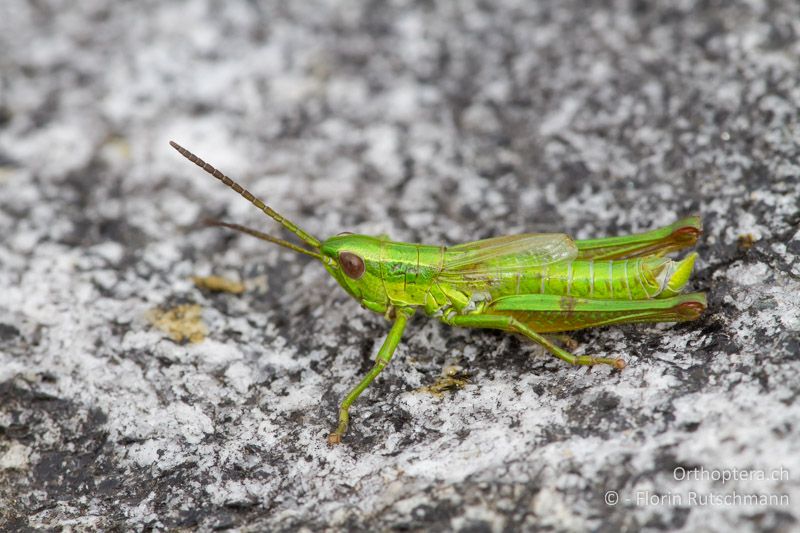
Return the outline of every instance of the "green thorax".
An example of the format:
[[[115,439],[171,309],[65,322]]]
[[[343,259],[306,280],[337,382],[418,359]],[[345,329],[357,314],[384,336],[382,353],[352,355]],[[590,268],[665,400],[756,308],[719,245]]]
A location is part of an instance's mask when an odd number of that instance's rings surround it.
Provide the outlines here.
[[[327,269],[346,291],[356,299],[365,307],[374,311],[384,313],[391,307],[416,307],[425,305],[427,294],[442,265],[443,247],[390,241],[386,238],[352,234],[344,234],[327,239],[320,247],[323,254],[338,261],[342,253],[351,253],[363,260],[365,267],[363,273],[356,279],[349,276],[337,265],[326,265]]]

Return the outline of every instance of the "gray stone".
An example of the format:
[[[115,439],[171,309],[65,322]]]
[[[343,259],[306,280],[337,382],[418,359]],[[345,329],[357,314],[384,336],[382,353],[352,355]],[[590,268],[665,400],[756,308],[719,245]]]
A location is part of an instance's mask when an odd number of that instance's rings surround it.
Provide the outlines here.
[[[525,529],[621,531],[646,529],[796,531],[800,493],[800,165],[797,160],[800,54],[797,2],[391,2],[35,2],[4,0],[0,12],[0,523],[5,528],[319,530],[323,528],[488,531]],[[173,138],[221,168],[310,232],[323,238],[346,230],[417,242],[452,243],[523,231],[564,231],[580,238],[645,231],[697,212],[706,224],[692,287],[709,292],[709,309],[699,321],[679,325],[625,326],[577,332],[578,353],[623,355],[626,370],[569,367],[522,339],[500,333],[452,329],[417,315],[393,361],[354,407],[352,429],[340,447],[325,444],[342,395],[364,374],[389,327],[385,319],[361,309],[312,260],[244,236],[198,224],[211,216],[280,234],[257,210],[177,155],[166,143]],[[200,309],[203,342],[176,341],[151,324],[154,310]],[[447,365],[460,365],[472,378],[465,388],[436,396],[424,391]],[[190,277],[212,274],[244,282],[243,295],[197,289]]]

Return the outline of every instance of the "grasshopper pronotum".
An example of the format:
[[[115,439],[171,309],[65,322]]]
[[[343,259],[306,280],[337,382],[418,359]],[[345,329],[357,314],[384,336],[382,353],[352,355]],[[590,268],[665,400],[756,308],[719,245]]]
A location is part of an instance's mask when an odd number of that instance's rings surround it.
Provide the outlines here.
[[[523,334],[562,360],[575,365],[607,364],[621,370],[626,365],[622,359],[573,354],[551,342],[544,334],[621,323],[646,322],[672,322],[694,320],[706,309],[705,293],[679,294],[689,278],[697,253],[676,262],[664,255],[693,245],[702,231],[700,217],[687,217],[669,226],[636,235],[575,241],[566,234],[525,234],[497,237],[448,247],[396,242],[381,237],[344,233],[320,241],[278,213],[221,172],[176,143],[169,142],[178,152],[227,185],[299,238],[311,249],[235,224],[220,222],[213,223],[263,239],[319,260],[339,284],[365,308],[383,315],[394,322],[368,374],[349,392],[340,405],[338,426],[328,437],[329,444],[340,443],[348,427],[350,406],[391,360],[409,319],[419,309],[451,326],[496,329]]]

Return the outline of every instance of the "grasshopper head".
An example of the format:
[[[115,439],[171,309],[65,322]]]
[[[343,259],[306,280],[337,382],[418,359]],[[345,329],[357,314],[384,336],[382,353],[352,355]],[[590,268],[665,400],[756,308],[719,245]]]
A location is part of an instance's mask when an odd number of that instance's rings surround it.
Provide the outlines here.
[[[351,234],[341,234],[322,242],[270,207],[243,187],[217,169],[177,143],[170,141],[170,145],[185,157],[232,189],[301,240],[307,247],[301,246],[271,235],[236,224],[210,220],[207,224],[225,227],[236,230],[319,260],[342,287],[365,307],[377,312],[384,313],[390,307],[381,276],[380,256],[381,252],[381,240],[374,237]]]
[[[320,244],[320,251],[323,257],[323,264],[328,271],[345,290],[365,307],[376,312],[384,313],[388,309],[389,303],[381,276],[381,239],[371,236],[343,233],[328,239]]]

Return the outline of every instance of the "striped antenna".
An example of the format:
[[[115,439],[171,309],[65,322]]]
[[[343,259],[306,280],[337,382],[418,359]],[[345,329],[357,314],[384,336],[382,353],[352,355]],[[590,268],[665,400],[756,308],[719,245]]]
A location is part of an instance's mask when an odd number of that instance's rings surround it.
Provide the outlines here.
[[[229,223],[217,220],[207,219],[202,222],[208,226],[214,226],[223,227],[247,234],[262,240],[267,241],[315,258],[325,262],[325,260],[322,254],[305,249],[290,242],[256,230],[237,224]]]
[[[321,244],[319,240],[304,231],[295,224],[275,211],[236,182],[225,175],[210,164],[201,159],[194,154],[173,141],[170,141],[170,145],[182,155],[235,191],[270,217],[279,223],[302,240],[311,246],[318,249]],[[288,243],[279,239],[270,238],[265,240],[284,246]]]

